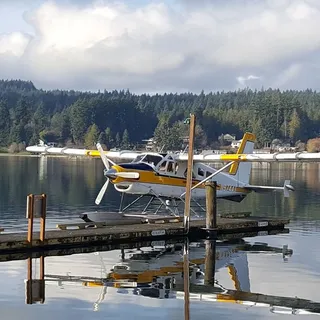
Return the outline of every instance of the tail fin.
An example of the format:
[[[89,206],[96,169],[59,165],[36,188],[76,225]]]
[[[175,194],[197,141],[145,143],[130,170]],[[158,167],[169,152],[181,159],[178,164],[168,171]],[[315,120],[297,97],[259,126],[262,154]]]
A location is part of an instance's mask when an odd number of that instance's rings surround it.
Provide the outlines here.
[[[229,174],[235,176],[236,179],[246,184],[249,183],[250,176],[251,172],[252,163],[250,162],[236,162],[230,167]],[[245,133],[243,137],[240,145],[237,151],[237,154],[245,154],[252,153],[254,148],[254,143],[256,138],[254,134],[250,133]]]

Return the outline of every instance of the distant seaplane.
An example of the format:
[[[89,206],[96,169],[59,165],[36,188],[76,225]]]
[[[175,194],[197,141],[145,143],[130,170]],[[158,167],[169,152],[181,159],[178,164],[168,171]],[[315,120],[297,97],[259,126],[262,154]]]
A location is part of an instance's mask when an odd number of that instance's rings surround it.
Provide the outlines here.
[[[28,147],[26,151],[51,154],[81,155],[101,158],[105,166],[104,173],[106,180],[94,202],[99,205],[105,193],[110,182],[114,185],[115,189],[122,194],[131,194],[140,196],[124,209],[127,209],[141,198],[147,196],[151,197],[148,206],[152,203],[154,199],[157,199],[176,216],[176,212],[169,204],[173,203],[177,209],[176,201],[183,201],[186,190],[187,163],[188,155],[183,153],[156,153],[152,152],[112,151],[105,152],[99,142],[96,150],[90,150],[36,146]],[[283,186],[262,186],[250,184],[250,178],[252,162],[257,161],[297,161],[298,157],[302,158],[303,154],[286,154],[286,158],[281,154],[253,154],[255,135],[251,133],[245,133],[236,154],[220,154],[193,155],[192,184],[192,199],[196,201],[205,198],[205,187],[204,183],[208,180],[213,180],[217,182],[217,198],[240,202],[252,191],[260,193],[275,191],[283,191],[285,197],[289,197],[289,192],[294,190],[289,180],[285,180]],[[214,162],[228,162],[221,169],[212,168],[209,164]],[[114,160],[128,159],[132,158],[132,162],[120,163],[115,163]],[[310,152],[306,159],[320,159],[319,155],[315,158]],[[120,212],[124,211],[121,200]],[[223,171],[229,168],[228,173]]]

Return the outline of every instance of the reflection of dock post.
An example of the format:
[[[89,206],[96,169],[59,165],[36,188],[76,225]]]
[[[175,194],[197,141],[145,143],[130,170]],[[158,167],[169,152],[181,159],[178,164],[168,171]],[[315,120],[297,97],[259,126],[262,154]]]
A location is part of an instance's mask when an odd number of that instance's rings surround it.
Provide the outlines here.
[[[217,207],[216,198],[217,182],[215,181],[206,181],[205,185],[206,189],[206,228],[207,230],[214,229],[217,227]]]
[[[183,267],[184,285],[184,310],[185,320],[189,320],[190,318],[190,277],[189,270],[190,272],[189,265],[189,239],[185,237],[184,248],[184,262]]]
[[[206,240],[206,246],[205,265],[205,272],[204,283],[207,285],[214,285],[215,277],[215,271],[216,251],[216,241],[214,240]]]
[[[44,278],[45,272],[45,262],[44,255],[40,255],[40,279],[33,279],[32,276],[33,268],[32,257],[29,257],[27,263],[27,267],[28,267],[27,271],[26,292],[26,304],[33,304],[39,302],[43,304],[45,300],[45,282]]]
[[[32,304],[32,259],[30,256],[27,261],[27,274],[26,291],[26,303],[28,304]]]

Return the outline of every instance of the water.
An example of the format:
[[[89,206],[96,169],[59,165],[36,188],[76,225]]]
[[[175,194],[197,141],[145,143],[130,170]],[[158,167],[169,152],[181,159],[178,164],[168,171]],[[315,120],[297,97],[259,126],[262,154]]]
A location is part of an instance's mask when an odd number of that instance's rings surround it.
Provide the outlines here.
[[[185,300],[182,274],[184,257],[183,243],[174,244],[175,251],[163,253],[163,242],[156,253],[149,242],[141,248],[126,248],[123,252],[118,248],[96,248],[95,252],[45,257],[45,304],[26,305],[27,259],[0,263],[0,280],[2,285],[0,291],[1,319],[89,319],[126,319],[138,317],[144,319],[187,319],[185,304],[190,307],[190,319],[250,319],[278,317],[286,319],[293,316],[287,313],[297,313],[309,306],[320,313],[320,308],[315,303],[320,303],[319,285],[320,281],[320,254],[318,249],[320,225],[319,164],[274,164],[271,169],[258,164],[253,170],[252,179],[253,184],[282,185],[284,180],[290,178],[296,190],[289,199],[284,199],[281,193],[259,195],[251,194],[240,204],[224,201],[218,201],[219,212],[238,211],[251,211],[255,215],[290,217],[289,233],[264,236],[248,237],[235,241],[217,241],[216,246],[214,286],[204,285],[206,269],[205,264],[206,242],[191,243],[189,248],[190,270],[190,298]],[[46,193],[48,197],[48,228],[55,228],[55,224],[77,219],[81,212],[97,210],[94,200],[104,182],[102,174],[103,167],[99,160],[25,157],[4,157],[0,158],[0,227],[4,227],[7,232],[26,230],[25,207],[27,193]],[[112,211],[117,209],[120,197],[110,185],[100,210]],[[299,309],[272,307],[273,303],[297,306],[296,298],[313,300],[313,304],[301,302]],[[40,258],[33,258],[32,278],[37,280],[40,276]],[[121,271],[112,273],[112,269],[118,265],[131,269],[121,276]],[[112,277],[126,278],[127,288],[122,288]],[[319,318],[319,314],[295,316],[311,319]],[[293,253],[284,256],[285,246]],[[142,287],[134,289],[135,283]],[[253,295],[258,292],[261,296]]]

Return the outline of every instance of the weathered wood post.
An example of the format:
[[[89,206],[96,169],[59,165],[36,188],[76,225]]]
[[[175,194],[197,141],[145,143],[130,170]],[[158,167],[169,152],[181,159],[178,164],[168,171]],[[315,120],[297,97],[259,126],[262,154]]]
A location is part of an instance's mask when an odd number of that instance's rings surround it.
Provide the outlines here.
[[[31,194],[27,196],[27,208],[26,217],[28,220],[28,230],[27,239],[28,243],[32,245],[33,233],[33,228],[34,206],[34,195]]]
[[[47,200],[46,194],[36,195],[31,194],[27,196],[27,204],[26,217],[28,220],[28,229],[27,240],[31,247],[32,246],[33,236],[33,230],[34,218],[40,218],[40,241],[43,243],[45,239],[45,232],[46,210],[47,203],[46,198]]]
[[[205,265],[205,272],[204,283],[207,285],[214,285],[215,275],[215,271],[216,251],[216,240],[206,240],[206,246]]]
[[[217,182],[215,181],[206,181],[205,185],[206,191],[206,229],[209,230],[216,229],[217,225],[217,207],[216,198]]]
[[[188,152],[187,176],[185,199],[184,220],[184,232],[187,234],[189,231],[190,217],[190,210],[191,192],[192,182],[193,160],[194,145],[195,127],[195,123],[196,119],[194,114],[191,114],[190,117],[189,141]]]
[[[43,242],[44,242],[45,238],[45,233],[46,217],[46,213],[47,199],[46,194],[42,194],[40,200],[41,198],[41,207],[40,224],[40,241]]]

